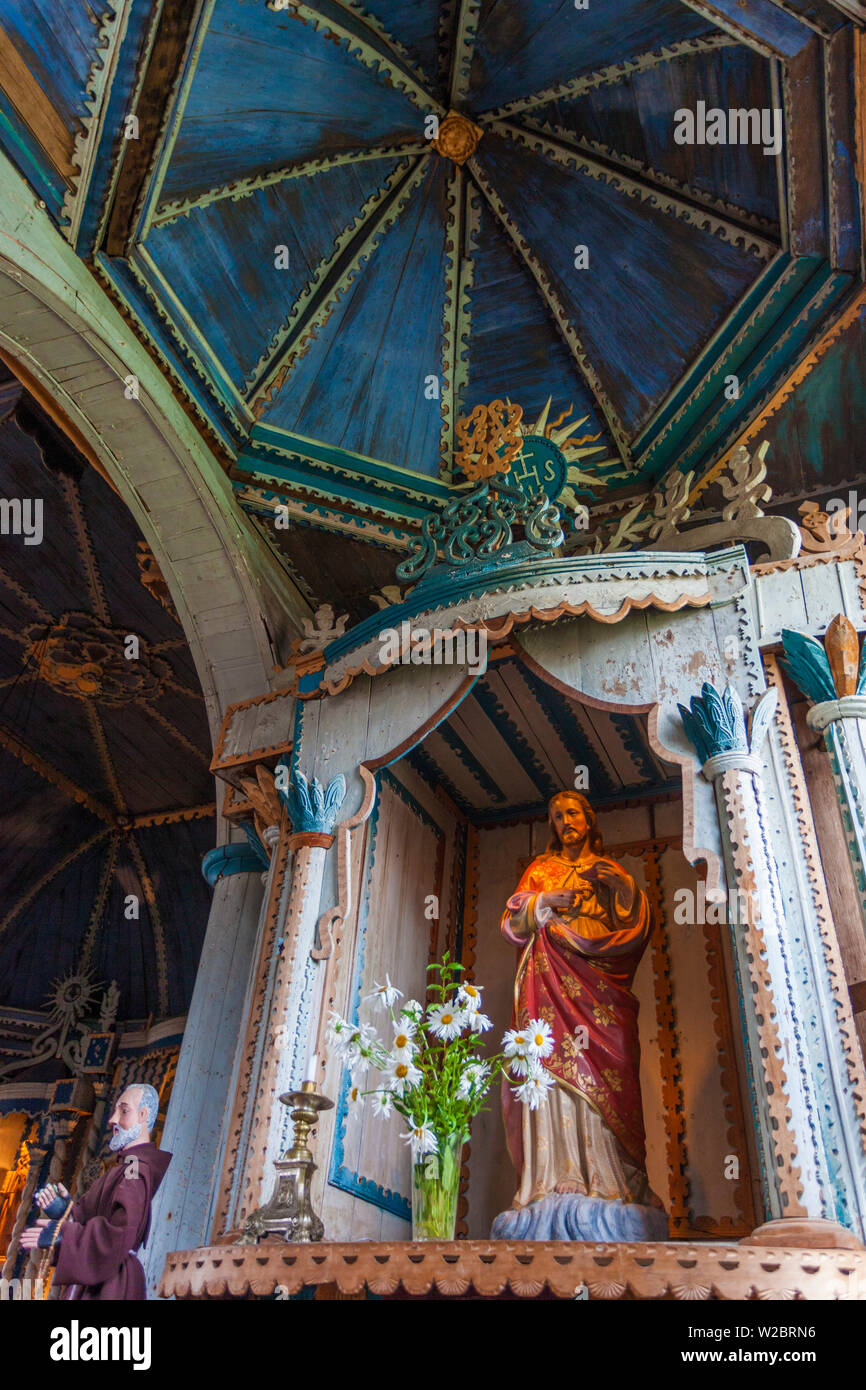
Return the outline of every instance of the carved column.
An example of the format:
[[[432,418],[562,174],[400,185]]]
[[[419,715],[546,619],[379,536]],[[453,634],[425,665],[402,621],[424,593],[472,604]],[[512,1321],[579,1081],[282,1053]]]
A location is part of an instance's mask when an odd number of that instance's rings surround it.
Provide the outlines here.
[[[823,645],[815,637],[786,629],[782,631],[786,668],[796,684],[813,704],[806,715],[809,726],[821,733],[831,762],[840,811],[863,923],[866,928],[866,664],[861,660],[858,634],[852,623],[840,613],[828,626]]]
[[[214,1174],[219,1171],[225,1114],[253,956],[261,926],[263,895],[263,868],[268,869],[266,842],[278,836],[278,827],[265,831],[265,840],[220,846],[205,856],[201,870],[214,886],[214,896],[161,1143],[174,1156],[153,1204],[151,1232],[146,1249],[146,1277],[150,1296],[154,1296],[168,1251],[207,1244],[213,1200]]]
[[[283,887],[271,898],[269,939],[264,943],[257,990],[251,1008],[238,1077],[232,1131],[235,1154],[232,1173],[224,1172],[222,1197],[214,1234],[225,1228],[236,1230],[265,1199],[273,1176],[272,1164],[287,1145],[288,1112],[279,1103],[279,1095],[291,1085],[294,1071],[305,1061],[307,1034],[302,1017],[306,966],[313,950],[327,853],[334,841],[333,829],[345,792],[345,778],[335,777],[325,790],[315,778],[309,783],[300,771],[282,778],[278,767],[278,785],[289,814],[292,830],[284,835],[276,853],[283,858]]]
[[[786,931],[784,904],[771,838],[760,755],[778,699],[773,689],[762,696],[754,710],[749,741],[740,698],[729,686],[721,696],[710,684],[704,684],[701,697],[692,698],[690,711],[679,706],[685,730],[702,761],[702,774],[714,784],[728,881],[728,914],[764,1193],[768,1218],[825,1218],[834,1216],[832,1173],[823,1144],[814,1079],[804,1047],[805,1029],[800,998],[792,970]],[[832,1244],[831,1221],[827,1221],[827,1244]]]

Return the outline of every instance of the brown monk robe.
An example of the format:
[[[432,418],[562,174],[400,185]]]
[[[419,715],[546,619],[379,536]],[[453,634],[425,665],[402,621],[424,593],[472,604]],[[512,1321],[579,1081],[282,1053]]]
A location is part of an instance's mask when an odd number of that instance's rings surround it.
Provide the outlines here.
[[[71,1286],[63,1297],[84,1300],[144,1300],[146,1296],[144,1269],[133,1252],[146,1241],[150,1226],[151,1201],[169,1165],[171,1154],[149,1143],[135,1145],[120,1153],[119,1160],[73,1204],[72,1211],[61,1227],[61,1238],[55,1276],[57,1283]]]

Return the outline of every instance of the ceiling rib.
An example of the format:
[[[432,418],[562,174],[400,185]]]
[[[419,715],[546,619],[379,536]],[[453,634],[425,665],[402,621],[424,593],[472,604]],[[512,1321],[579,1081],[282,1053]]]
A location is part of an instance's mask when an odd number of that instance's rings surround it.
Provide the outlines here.
[[[567,101],[602,86],[615,84],[635,73],[646,71],[676,58],[736,45],[737,39],[728,34],[716,33],[704,37],[687,40],[645,52],[635,57],[543,89],[477,115],[475,119],[483,126],[493,121],[525,112],[558,100]]]
[[[297,162],[217,186],[195,195],[167,202],[159,207],[151,222],[152,227],[164,226],[198,208],[202,208],[226,199],[237,201],[262,189],[299,178],[314,177],[319,173],[342,166],[353,165],[378,159],[400,159],[429,153],[430,143],[421,140],[344,151],[336,155]]]
[[[150,171],[154,167],[176,85],[183,70],[189,48],[203,34],[200,27],[201,3],[181,6],[167,4],[163,6],[134,113],[138,121],[138,139],[123,139],[121,160],[105,235],[105,249],[108,255],[123,257],[128,255],[134,239],[136,220]]]
[[[467,167],[498,221],[510,238],[518,255],[532,276],[546,305],[551,313],[569,353],[589,388],[606,421],[622,461],[628,468],[632,467],[628,437],[623,424],[605,391],[567,312],[558,297],[545,270],[509,216],[500,199],[488,182],[475,157],[467,161]]]
[[[443,112],[442,106],[430,93],[422,74],[418,73],[405,51],[370,15],[338,0],[319,0],[315,7],[298,0],[291,0],[289,14],[319,31],[329,31],[346,44],[348,53],[367,67],[383,71],[394,86],[398,88],[425,114]]]
[[[45,885],[53,878],[59,875],[73,862],[98,844],[111,832],[106,827],[79,844],[58,862],[51,865],[41,877],[31,885],[9,909],[0,922],[0,935],[2,935],[14,920],[35,898]]]
[[[706,205],[705,201],[674,187],[666,187],[653,173],[640,167],[636,170],[622,164],[608,152],[560,131],[554,135],[533,125],[529,129],[504,122],[495,122],[490,125],[491,131],[517,141],[528,148],[545,153],[561,165],[574,166],[578,171],[611,184],[629,196],[636,195],[659,209],[704,230],[709,230],[734,246],[742,241],[745,249],[753,250],[763,259],[769,260],[779,249],[778,242],[771,242],[752,227]]]
[[[457,0],[457,10],[453,32],[452,61],[449,82],[449,101],[452,108],[458,107],[466,100],[471,74],[471,68],[480,11],[480,0]]]
[[[407,168],[394,171],[383,189],[370,199],[355,221],[349,225],[339,239],[334,254],[320,265],[315,276],[293,307],[289,317],[251,373],[246,399],[256,413],[280,386],[301,346],[321,325],[328,313],[338,292],[347,288],[357,273],[361,261],[373,252],[381,236],[399,215],[411,194],[424,176],[429,152],[415,160]]]

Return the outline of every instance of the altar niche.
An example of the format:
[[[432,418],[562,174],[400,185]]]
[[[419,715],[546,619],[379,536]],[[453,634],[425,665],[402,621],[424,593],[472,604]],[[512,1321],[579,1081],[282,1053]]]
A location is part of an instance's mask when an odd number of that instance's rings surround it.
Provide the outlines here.
[[[640,1002],[641,1084],[650,1183],[667,1210],[671,1239],[746,1236],[758,1222],[753,1199],[753,1168],[743,1111],[725,913],[708,904],[700,876],[682,853],[683,807],[679,768],[660,757],[650,739],[647,716],[583,702],[558,690],[511,652],[493,658],[487,671],[449,716],[398,759],[377,771],[377,800],[366,826],[355,920],[348,923],[336,991],[350,1018],[369,1016],[363,999],[386,974],[407,993],[423,999],[425,968],[448,948],[484,988],[484,1009],[494,1021],[489,1050],[494,1051],[510,1022],[518,952],[499,933],[499,919],[525,868],[548,845],[547,801],[557,791],[578,787],[596,810],[606,853],[620,861],[649,897],[656,925],[632,987]],[[409,1165],[401,1117],[382,1118],[349,1104],[349,1081],[329,1067],[328,1088],[337,1101],[321,1208],[329,1239],[409,1239]],[[507,1150],[498,1087],[493,1089],[466,1146],[458,1233],[486,1239],[495,1216],[509,1206],[519,1183]]]

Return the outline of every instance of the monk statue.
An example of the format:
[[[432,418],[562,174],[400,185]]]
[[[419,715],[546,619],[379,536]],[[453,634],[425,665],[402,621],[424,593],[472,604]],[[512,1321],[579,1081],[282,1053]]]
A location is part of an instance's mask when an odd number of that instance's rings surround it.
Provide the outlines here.
[[[514,1027],[522,1031],[532,1019],[548,1023],[553,1042],[544,1039],[537,1060],[553,1080],[544,1102],[534,1108],[518,1103],[508,1083],[502,1085],[507,1144],[521,1180],[511,1208],[497,1217],[491,1231],[494,1239],[650,1240],[667,1239],[667,1219],[661,1203],[650,1188],[645,1169],[645,1137],[639,1083],[638,1003],[630,987],[654,926],[647,897],[624,867],[605,855],[596,817],[585,797],[571,790],[552,797],[548,812],[551,838],[546,852],[531,863],[507,903],[500,928],[507,941],[522,948],[514,990]]]
[[[129,1085],[119,1097],[109,1122],[113,1132],[109,1147],[120,1159],[74,1203],[63,1184],[50,1184],[37,1192],[34,1200],[44,1215],[21,1234],[22,1248],[47,1250],[56,1258],[55,1282],[68,1286],[64,1298],[82,1300],[145,1300],[146,1290],[143,1267],[134,1253],[146,1241],[150,1224],[151,1201],[169,1165],[171,1154],[158,1149],[149,1139],[158,1115],[158,1094],[151,1085],[138,1083]]]

